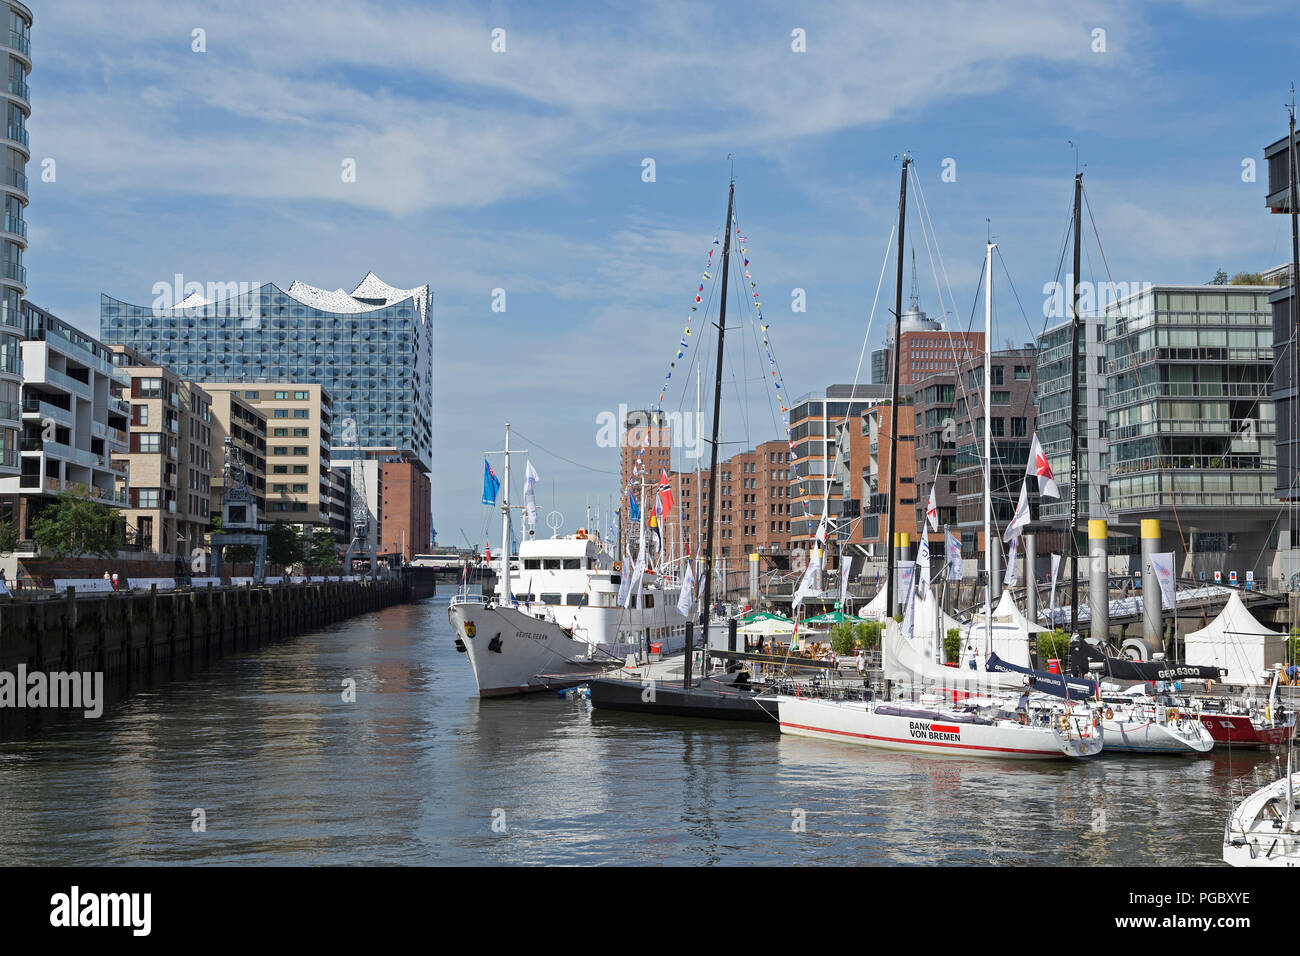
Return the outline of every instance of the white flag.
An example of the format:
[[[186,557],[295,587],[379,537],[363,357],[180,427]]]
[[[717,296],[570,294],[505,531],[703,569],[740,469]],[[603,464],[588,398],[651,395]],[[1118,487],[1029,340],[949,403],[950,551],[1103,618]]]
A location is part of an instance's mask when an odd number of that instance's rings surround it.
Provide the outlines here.
[[[1030,523],[1030,510],[1027,495],[1027,477],[1022,486],[1016,510],[1003,535],[1003,541],[1011,541],[1018,537],[1022,528]]]
[[[848,587],[852,572],[853,558],[847,555],[842,561],[841,568],[841,597],[840,602],[842,610],[847,610],[848,600]]]
[[[688,560],[686,563],[677,604],[677,609],[680,614],[689,617],[695,598],[695,576],[693,562]]]
[[[926,512],[926,519],[929,523],[932,531],[938,532],[938,520],[936,498],[936,484],[932,484]]]
[[[1059,489],[1054,479],[1052,471],[1043,451],[1036,432],[1033,437],[1026,469],[1026,476],[1037,476],[1039,493],[1043,496],[1058,499],[1060,495]]]
[[[1171,551],[1164,553],[1153,553],[1151,557],[1151,568],[1147,573],[1154,573],[1161,589],[1163,608],[1171,611],[1176,605],[1176,588],[1174,574],[1174,555]]]
[[[922,534],[918,547],[918,552],[916,562],[917,572],[919,576],[918,581],[919,596],[924,600],[928,591],[928,584],[931,571],[930,564],[930,553],[927,535]]]
[[[1054,629],[1057,626],[1055,616],[1055,599],[1058,571],[1061,561],[1061,555],[1057,554],[1051,554],[1051,583],[1050,606],[1049,618]]]
[[[619,606],[628,607],[628,599],[631,589],[632,568],[629,565],[625,552],[620,563],[622,569],[618,597],[618,602]]]
[[[910,639],[914,632],[914,617],[916,590],[914,585],[915,567],[909,566],[904,566],[899,568],[900,585],[903,589],[901,597],[905,600],[902,625],[902,632],[904,636]]]
[[[1003,586],[1006,588],[1014,587],[1018,581],[1017,555],[1019,538],[1017,536],[1011,540],[1008,554],[1006,571],[1004,577]]]
[[[525,508],[530,524],[535,528],[537,524],[537,507],[535,495],[535,486],[539,476],[529,460],[526,464],[526,473],[524,495]]]
[[[813,590],[822,565],[822,552],[820,548],[816,548],[811,551],[808,565],[801,580],[792,602],[792,610],[796,615],[805,596]]]
[[[633,596],[638,593],[641,583],[646,565],[646,557],[643,550],[638,555],[629,586],[628,593],[623,601],[623,605],[626,609],[630,607]]]

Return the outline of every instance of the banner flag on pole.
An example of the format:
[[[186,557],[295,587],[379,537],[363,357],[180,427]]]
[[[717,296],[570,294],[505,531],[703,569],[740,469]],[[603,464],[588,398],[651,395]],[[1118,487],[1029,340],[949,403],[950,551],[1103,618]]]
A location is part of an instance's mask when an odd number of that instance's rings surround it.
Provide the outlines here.
[[[1015,587],[1018,582],[1018,572],[1017,561],[1019,536],[1012,538],[1009,549],[1007,560],[1007,567],[1004,576],[1003,584],[1005,588]]]
[[[526,464],[524,498],[525,509],[531,525],[536,529],[538,514],[535,493],[535,486],[539,477],[529,460]]]
[[[918,585],[919,596],[924,600],[928,591],[930,572],[930,553],[927,535],[922,534],[918,547],[918,552],[916,562],[919,576]]]
[[[695,576],[693,562],[688,560],[685,565],[677,606],[678,613],[689,618],[692,605],[695,599]]]
[[[914,584],[916,567],[903,565],[899,569],[900,586],[904,589],[901,593],[906,597],[903,616],[902,627],[903,635],[908,638],[912,638],[914,631],[914,618],[916,591]]]
[[[1033,437],[1026,469],[1026,476],[1037,476],[1039,492],[1042,496],[1056,499],[1060,499],[1059,489],[1054,479],[1052,471],[1043,451],[1036,432]]]
[[[1176,587],[1174,575],[1174,552],[1169,552],[1152,554],[1152,569],[1155,574],[1161,590],[1163,609],[1172,610],[1176,603]]]
[[[842,610],[847,610],[848,600],[848,588],[852,570],[853,560],[853,556],[847,556],[842,560],[841,571],[841,593],[840,602]]]
[[[946,535],[946,562],[948,569],[948,580],[955,581],[963,580],[961,540],[949,531]]]
[[[1022,486],[1015,512],[1004,533],[1003,541],[1014,541],[1021,533],[1021,529],[1030,523],[1030,510],[1027,495],[1027,477]]]
[[[926,512],[926,518],[933,532],[938,532],[938,519],[936,497],[936,485],[932,484]]]
[[[500,485],[500,481],[496,476],[488,461],[485,458],[484,465],[484,472],[482,498],[482,504],[491,506],[496,504],[496,500]]]

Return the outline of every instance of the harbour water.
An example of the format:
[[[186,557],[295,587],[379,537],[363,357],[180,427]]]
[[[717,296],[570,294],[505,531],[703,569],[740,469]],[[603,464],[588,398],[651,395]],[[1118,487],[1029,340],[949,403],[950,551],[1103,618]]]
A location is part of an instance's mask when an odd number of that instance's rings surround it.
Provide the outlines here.
[[[593,712],[583,700],[553,695],[479,702],[466,658],[455,651],[442,597],[385,609],[291,641],[215,661],[184,680],[159,680],[92,720],[63,717],[28,739],[0,743],[0,863],[63,865],[165,863],[270,864],[1020,864],[1201,865],[1220,862],[1223,825],[1235,794],[1255,789],[1278,772],[1275,755],[1222,749],[1200,759],[1109,756],[1083,763],[1023,764],[897,754],[787,737],[763,725],[733,725]],[[342,699],[348,679],[356,682],[356,703]],[[207,832],[194,830],[196,809],[203,809]]]

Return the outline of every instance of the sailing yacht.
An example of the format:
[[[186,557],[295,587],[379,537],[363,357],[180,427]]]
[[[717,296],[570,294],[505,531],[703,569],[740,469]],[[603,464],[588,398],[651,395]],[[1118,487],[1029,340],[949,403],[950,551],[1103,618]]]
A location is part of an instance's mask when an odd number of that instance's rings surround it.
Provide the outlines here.
[[[989,644],[993,636],[992,574],[985,601],[984,652],[972,670],[939,667],[916,649],[893,620],[887,620],[882,652],[887,683],[901,678],[967,696],[974,685],[1007,689],[1019,685],[1027,689],[1036,677],[1040,690],[1048,679],[1056,681],[1064,700],[1048,704],[1035,694],[1035,704],[1017,713],[1002,699],[985,699],[982,706],[970,703],[946,705],[942,696],[932,693],[916,702],[808,698],[798,694],[777,696],[781,733],[895,750],[1005,759],[1042,759],[1095,756],[1104,748],[1098,717],[1086,704],[1070,703],[1071,690],[1063,679],[999,661]],[[997,547],[991,528],[991,429],[985,431],[985,543],[990,552]],[[985,310],[986,342],[991,342],[992,252],[996,245],[986,243],[985,272]],[[898,255],[901,261],[906,214],[907,173],[912,158],[903,157],[898,222]],[[896,293],[896,323],[901,321],[901,265]],[[896,325],[893,369],[899,369],[899,330]],[[894,573],[892,551],[886,581],[892,597]],[[989,419],[990,388],[984,387],[985,419]],[[896,422],[891,427],[891,457],[898,441]],[[986,352],[985,383],[989,382],[990,353]]]
[[[481,697],[499,697],[572,687],[636,654],[646,658],[653,648],[665,655],[683,650],[686,618],[679,612],[659,576],[648,570],[641,586],[630,595],[631,607],[622,607],[617,599],[626,571],[595,536],[582,529],[571,535],[521,541],[517,569],[510,564],[509,543],[509,424],[506,428],[501,564],[497,594],[491,601],[464,591],[451,600],[448,611],[458,648],[468,656]]]
[[[1233,810],[1225,828],[1223,858],[1226,863],[1236,866],[1300,867],[1300,807],[1295,796],[1300,788],[1300,773],[1292,772],[1291,755],[1288,751],[1287,771],[1284,776],[1253,793]]]

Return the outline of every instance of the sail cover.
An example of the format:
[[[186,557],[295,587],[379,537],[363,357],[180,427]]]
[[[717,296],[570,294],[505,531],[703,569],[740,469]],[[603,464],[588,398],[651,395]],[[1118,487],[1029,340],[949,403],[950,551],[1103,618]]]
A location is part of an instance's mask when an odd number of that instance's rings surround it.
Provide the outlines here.
[[[888,680],[908,684],[919,683],[945,689],[978,692],[989,689],[1008,690],[1018,688],[1024,682],[1012,675],[944,666],[929,659],[904,636],[898,623],[889,618],[886,623],[882,646],[883,677]]]
[[[999,659],[996,654],[991,654],[985,666],[990,671],[1003,671],[1026,675],[1033,679],[1033,689],[1067,699],[1083,700],[1095,697],[1099,685],[1094,681],[1023,667],[1005,662]]]
[[[1196,665],[1166,661],[1138,661],[1110,656],[1099,646],[1077,639],[1071,645],[1071,666],[1075,673],[1081,674],[1090,672],[1089,663],[1100,663],[1104,665],[1101,671],[1104,675],[1122,680],[1163,681],[1202,680],[1221,680],[1220,668],[1216,666]]]

